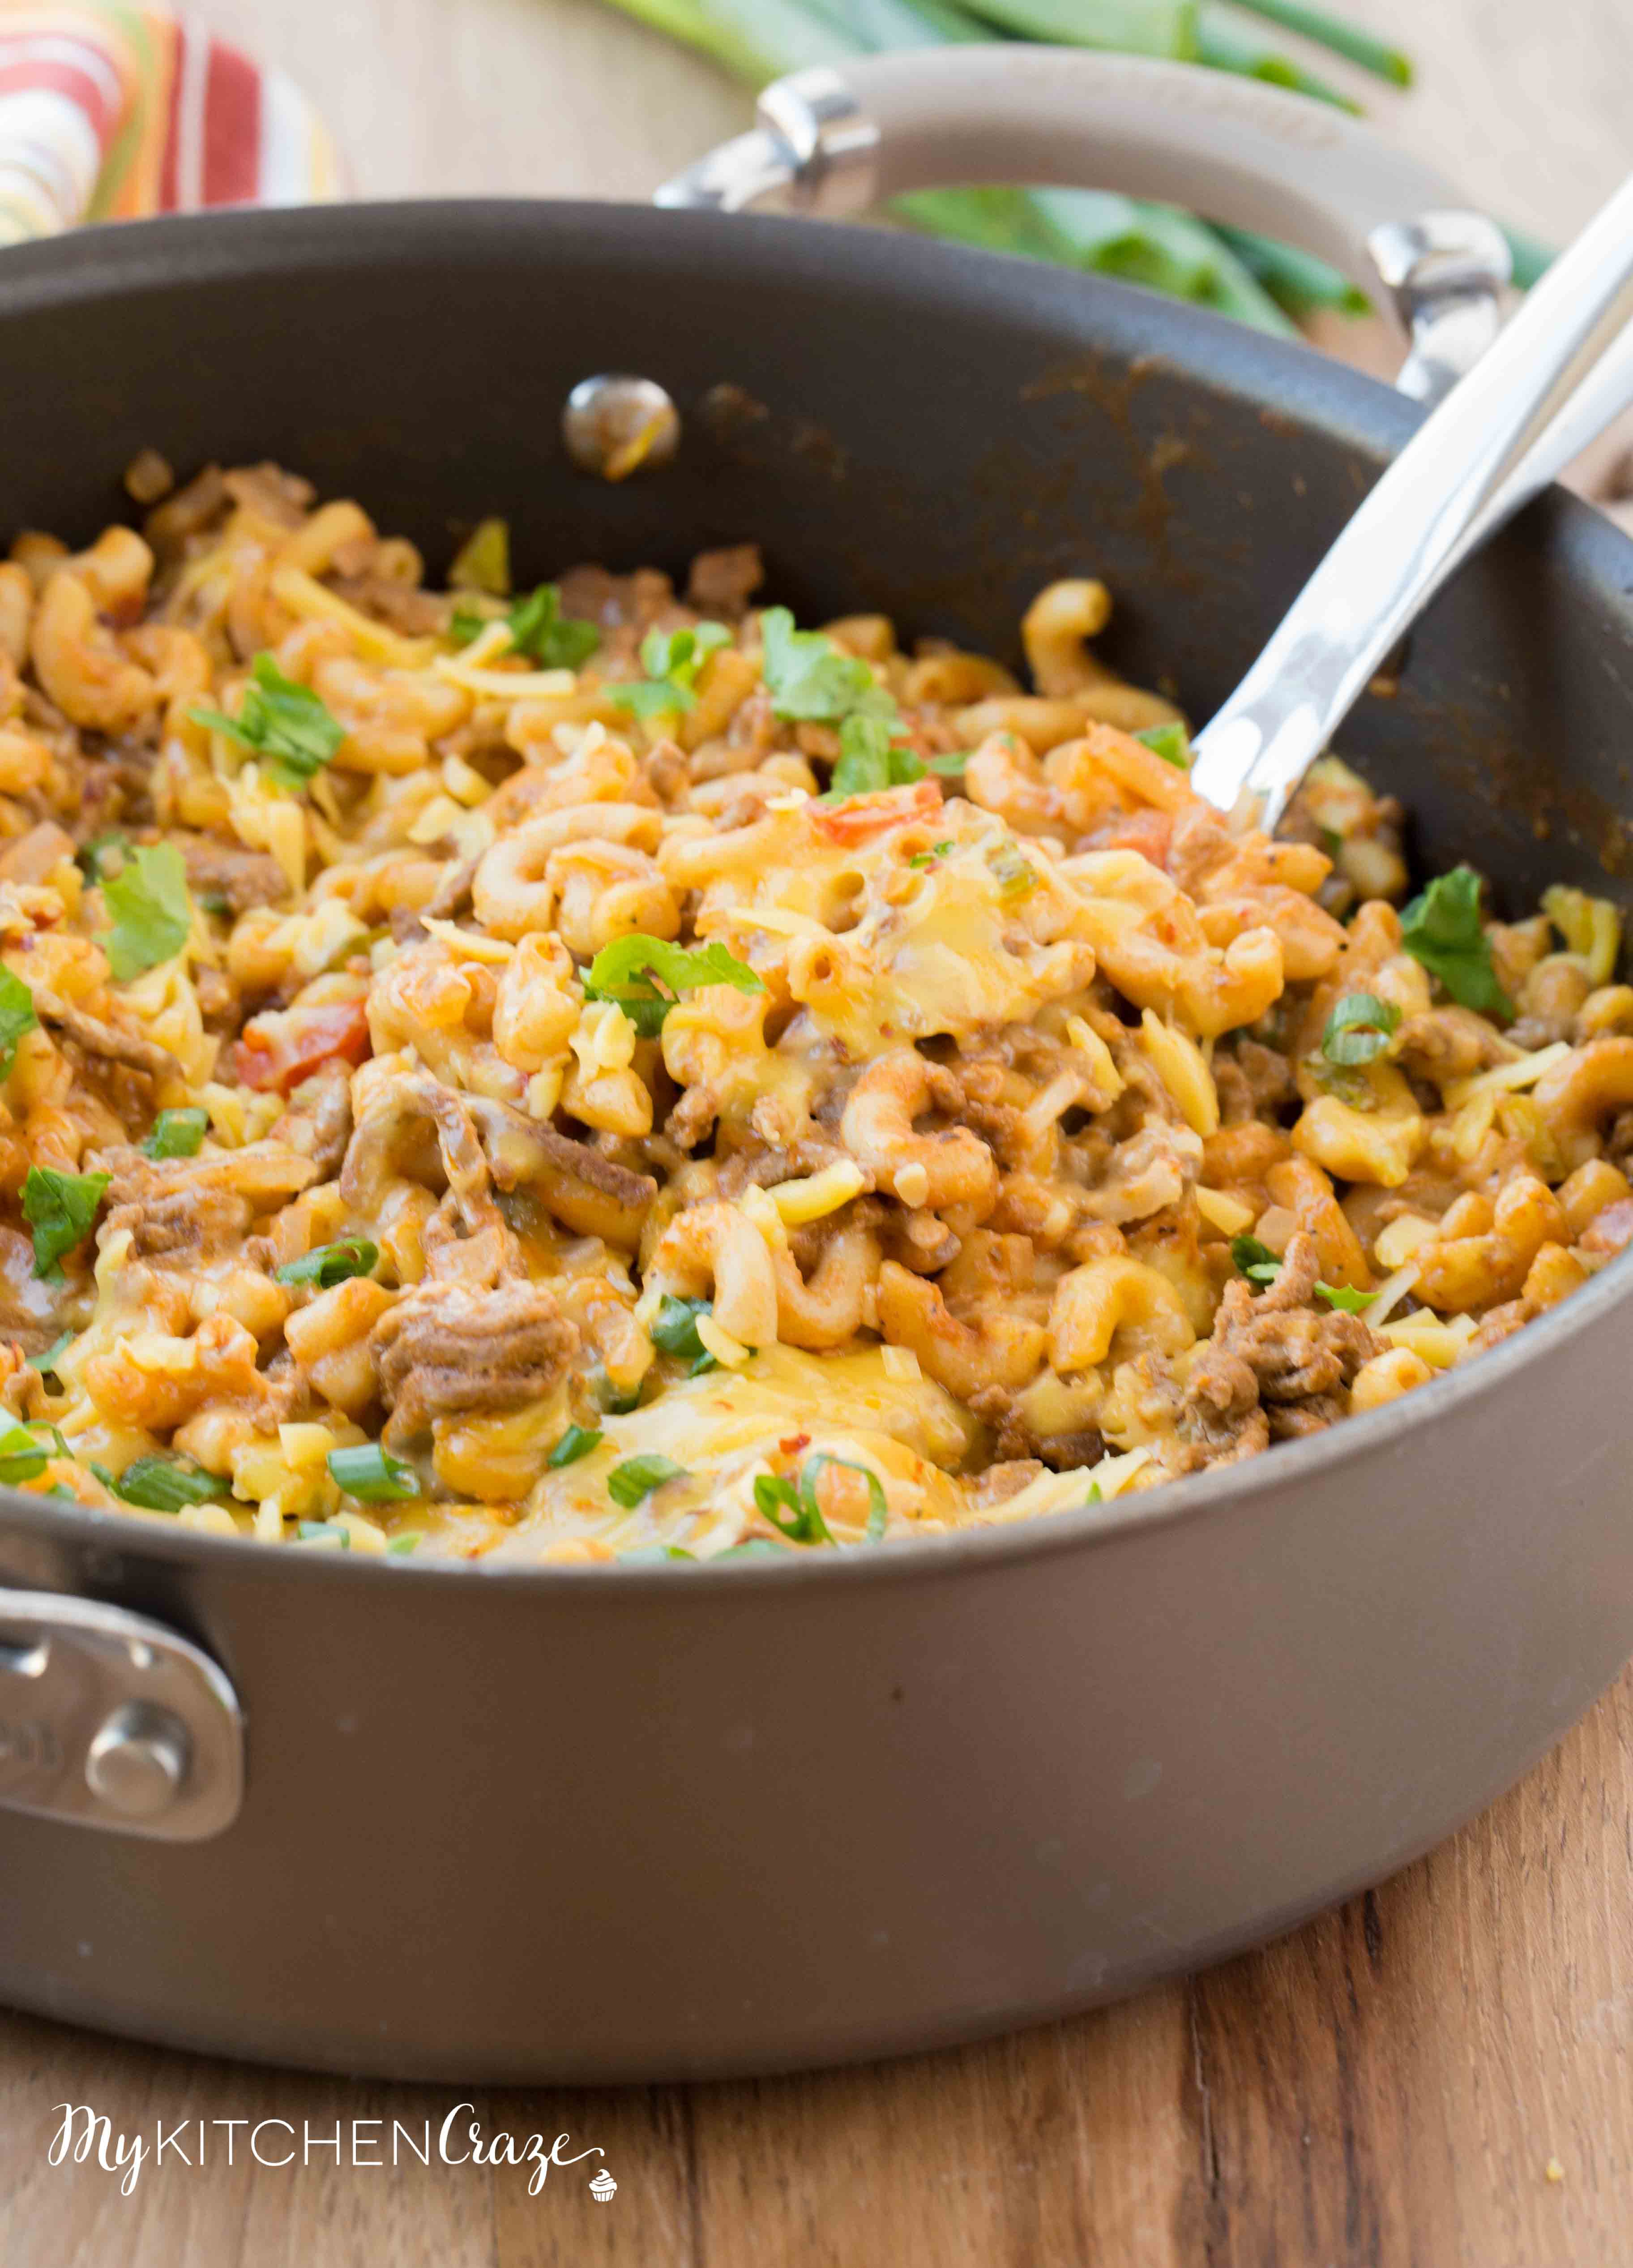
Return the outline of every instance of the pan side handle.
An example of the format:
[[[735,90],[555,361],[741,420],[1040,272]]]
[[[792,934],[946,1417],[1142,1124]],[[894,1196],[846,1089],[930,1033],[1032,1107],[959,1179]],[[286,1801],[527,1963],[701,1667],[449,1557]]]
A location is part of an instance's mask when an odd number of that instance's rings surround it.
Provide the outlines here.
[[[1208,217],[1289,240],[1328,261],[1378,299],[1410,348],[1396,384],[1416,400],[1436,402],[1496,337],[1511,269],[1506,243],[1492,221],[1460,205],[1455,189],[1435,168],[1333,107],[1255,81],[1188,64],[1006,42],[872,56],[792,74],[763,90],[757,128],[712,151],[656,193],[660,206],[732,211],[776,207],[819,217],[845,217],[899,193],[957,184],[1004,182],[1100,188],[1186,204]]]

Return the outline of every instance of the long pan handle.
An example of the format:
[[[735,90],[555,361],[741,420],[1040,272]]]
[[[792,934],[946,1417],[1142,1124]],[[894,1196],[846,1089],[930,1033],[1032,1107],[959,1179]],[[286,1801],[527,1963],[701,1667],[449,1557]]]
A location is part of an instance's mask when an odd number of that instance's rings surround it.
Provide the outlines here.
[[[794,73],[763,90],[756,128],[710,152],[657,191],[665,207],[732,212],[769,207],[836,219],[910,190],[993,181],[1105,189],[1186,204],[1207,217],[1276,235],[1330,261],[1372,295],[1411,347],[1399,385],[1416,400],[1437,401],[1496,337],[1510,258],[1500,230],[1463,202],[1435,167],[1332,107],[1262,83],[1182,63],[1013,42],[864,56]]]

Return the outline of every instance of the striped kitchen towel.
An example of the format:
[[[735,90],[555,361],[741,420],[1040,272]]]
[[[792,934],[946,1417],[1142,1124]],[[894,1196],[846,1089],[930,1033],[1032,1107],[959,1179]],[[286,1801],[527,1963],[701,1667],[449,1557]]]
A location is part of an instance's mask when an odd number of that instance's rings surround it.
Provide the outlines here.
[[[195,23],[150,10],[85,0],[44,5],[0,0],[0,245],[54,234],[85,223],[238,203],[298,203],[338,195],[344,184],[328,130],[303,94],[283,72],[261,65]]]

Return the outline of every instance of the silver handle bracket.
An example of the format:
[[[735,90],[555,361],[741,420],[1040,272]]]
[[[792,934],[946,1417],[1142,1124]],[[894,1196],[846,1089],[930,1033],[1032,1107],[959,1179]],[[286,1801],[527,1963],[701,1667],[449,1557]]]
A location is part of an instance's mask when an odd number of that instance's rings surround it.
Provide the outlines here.
[[[740,212],[765,202],[813,217],[841,218],[864,212],[877,198],[876,158],[880,135],[838,73],[820,65],[776,80],[764,89],[757,105],[758,127],[713,151],[656,191],[653,202],[663,208]]]
[[[244,1719],[230,1682],[203,1651],[157,1621],[98,1602],[41,1592],[0,1590],[0,1808],[79,1825],[166,1840],[199,1840],[217,1835],[232,1823],[241,1806],[244,1778]]]

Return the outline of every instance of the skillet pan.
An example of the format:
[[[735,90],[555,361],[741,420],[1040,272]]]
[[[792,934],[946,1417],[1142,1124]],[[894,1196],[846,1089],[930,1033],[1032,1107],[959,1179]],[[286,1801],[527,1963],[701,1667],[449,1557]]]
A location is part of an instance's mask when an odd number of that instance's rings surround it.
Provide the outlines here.
[[[1633,1274],[1624,1262],[1478,1363],[1323,1435],[1103,1509],[788,1565],[482,1572],[274,1550],[0,1491],[0,1998],[35,2011],[202,2050],[383,2075],[579,2081],[758,2071],[931,2046],[1085,2007],[1260,1940],[1403,1865],[1515,1780],[1587,1706],[1633,1649],[1633,1399],[1624,1387]],[[143,223],[8,254],[0,274],[0,521],[87,538],[121,506],[117,472],[145,444],[181,467],[271,454],[447,559],[456,523],[503,511],[529,579],[581,557],[679,566],[699,547],[754,536],[802,620],[876,606],[916,633],[1001,649],[1034,591],[1060,574],[1100,574],[1118,595],[1111,659],[1204,717],[1228,690],[1417,413],[1401,398],[1309,352],[1107,283],[873,231],[696,211],[476,202]],[[1376,231],[1416,328],[1414,383],[1430,394],[1492,327],[1491,233],[1416,168],[1296,98],[1148,64],[998,52],[870,66],[773,94],[763,126],[669,193],[726,209],[774,188],[818,208],[960,173],[1155,185],[1230,217],[1290,227],[1357,270]],[[1393,692],[1360,704],[1345,753],[1414,811],[1423,861],[1486,869],[1511,912],[1562,879],[1628,905],[1630,546],[1607,524],[1556,492],[1463,573],[1417,630]],[[587,374],[624,369],[661,381],[686,421],[675,461],[615,488],[575,472],[557,435],[563,398]]]

